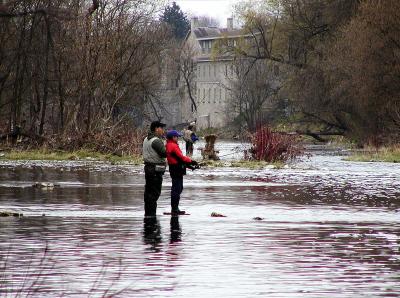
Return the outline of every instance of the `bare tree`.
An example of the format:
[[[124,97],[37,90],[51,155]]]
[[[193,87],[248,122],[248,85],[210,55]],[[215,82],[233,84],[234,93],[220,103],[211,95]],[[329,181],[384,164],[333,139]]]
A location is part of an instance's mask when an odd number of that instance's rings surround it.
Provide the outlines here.
[[[267,113],[267,109],[272,107],[274,98],[280,88],[276,81],[273,71],[273,65],[264,61],[259,61],[255,63],[251,60],[246,58],[238,58],[233,62],[235,75],[230,84],[230,92],[232,96],[232,100],[229,104],[228,111],[238,121],[240,126],[244,123],[250,131],[255,131],[258,125],[265,124]]]
[[[141,0],[133,2],[128,0],[76,1],[26,0],[22,1],[8,1],[0,7],[0,115],[1,123],[9,124],[0,128],[5,137],[18,127],[19,134],[41,135],[47,137],[55,134],[81,136],[100,133],[113,127],[120,127],[123,122],[132,121],[135,116],[140,117],[141,108],[159,88],[159,68],[160,54],[169,42],[169,37],[164,26],[154,19],[158,11],[158,2]]]
[[[196,65],[194,59],[196,55],[196,50],[193,44],[187,42],[183,44],[183,45],[179,54],[179,62],[177,63],[179,71],[180,76],[190,101],[195,111],[197,111],[195,79],[195,75]]]

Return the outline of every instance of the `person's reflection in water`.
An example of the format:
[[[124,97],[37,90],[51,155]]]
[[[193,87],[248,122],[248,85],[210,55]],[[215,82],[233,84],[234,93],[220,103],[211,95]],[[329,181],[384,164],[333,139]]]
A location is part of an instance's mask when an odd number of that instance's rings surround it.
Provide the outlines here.
[[[143,240],[145,244],[147,244],[151,245],[151,250],[158,252],[160,249],[160,244],[162,240],[161,231],[161,227],[159,221],[156,216],[152,216],[150,217],[146,217],[145,216],[144,221]]]
[[[172,216],[170,222],[170,243],[172,243],[181,241],[181,236],[182,232],[181,227],[179,221],[179,216]]]

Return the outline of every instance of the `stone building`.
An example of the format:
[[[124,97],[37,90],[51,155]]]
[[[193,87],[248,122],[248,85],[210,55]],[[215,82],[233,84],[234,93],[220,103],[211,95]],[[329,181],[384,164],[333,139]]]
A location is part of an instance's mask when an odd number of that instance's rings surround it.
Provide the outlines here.
[[[184,41],[181,50],[179,66],[175,61],[169,61],[168,54],[161,64],[161,78],[160,103],[157,107],[159,116],[169,127],[182,128],[190,122],[196,121],[198,129],[225,127],[236,116],[231,107],[233,100],[232,85],[237,79],[237,66],[233,54],[229,51],[230,47],[234,48],[240,43],[245,43],[251,46],[254,42],[254,34],[245,34],[243,30],[234,28],[232,18],[228,18],[226,28],[208,27],[199,27],[197,18],[192,18],[190,31]],[[148,108],[155,110],[154,105]]]
[[[227,28],[205,27],[198,27],[198,18],[192,18],[191,23],[191,29],[186,39],[186,43],[193,48],[194,71],[192,81],[193,92],[197,107],[196,112],[186,91],[184,94],[181,105],[182,113],[182,121],[188,121],[196,120],[198,129],[202,129],[210,127],[224,127],[227,123],[227,104],[230,100],[229,86],[230,82],[234,75],[232,62],[233,58],[228,55],[215,55],[215,48],[221,40],[229,40],[234,44],[236,39],[243,37],[242,30],[233,28],[233,18],[227,18]]]

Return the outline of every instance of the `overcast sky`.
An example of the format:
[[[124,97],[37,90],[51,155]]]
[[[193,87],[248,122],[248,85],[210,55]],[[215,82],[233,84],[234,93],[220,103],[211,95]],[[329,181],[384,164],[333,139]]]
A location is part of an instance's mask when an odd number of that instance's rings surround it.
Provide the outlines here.
[[[221,26],[226,26],[226,19],[232,16],[233,6],[240,0],[174,0],[179,5],[183,12],[185,12],[189,17],[193,15],[201,16],[205,15],[210,16],[218,20],[219,20]],[[171,3],[174,1],[172,0],[169,2]]]

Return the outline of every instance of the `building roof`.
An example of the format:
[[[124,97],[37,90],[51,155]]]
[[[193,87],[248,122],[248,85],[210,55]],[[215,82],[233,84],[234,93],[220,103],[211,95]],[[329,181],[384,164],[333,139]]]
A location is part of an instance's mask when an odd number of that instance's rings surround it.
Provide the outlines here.
[[[196,39],[201,40],[210,39],[214,39],[226,37],[238,37],[247,35],[249,34],[244,34],[243,30],[241,29],[236,29],[228,30],[227,28],[207,27],[198,27],[193,30],[194,36],[195,34]]]

